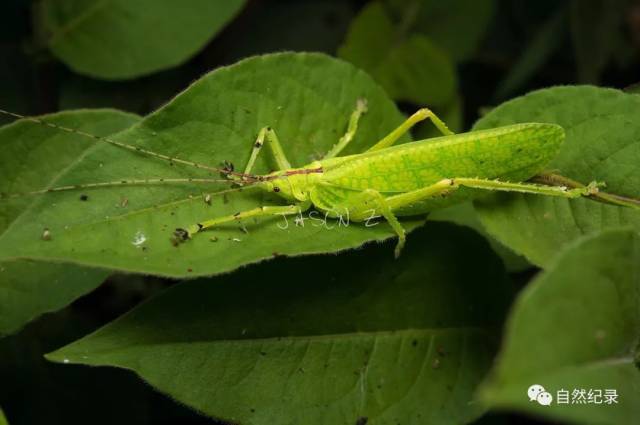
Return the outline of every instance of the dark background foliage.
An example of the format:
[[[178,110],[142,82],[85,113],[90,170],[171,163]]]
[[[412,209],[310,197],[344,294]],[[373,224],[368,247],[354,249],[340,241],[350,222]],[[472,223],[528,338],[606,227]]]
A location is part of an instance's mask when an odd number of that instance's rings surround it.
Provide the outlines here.
[[[42,28],[32,12],[35,5],[26,0],[5,0],[0,7],[0,107],[27,115],[34,115],[76,108],[111,107],[143,115],[155,110],[208,71],[252,55],[280,51],[318,51],[351,59],[348,52],[340,49],[349,36],[350,26],[370,3],[362,0],[250,0],[230,22],[196,54],[178,66],[126,80],[107,81],[82,75],[73,71],[42,45]],[[472,29],[480,34],[463,55],[455,52],[456,37],[464,38],[469,28],[458,27],[439,35],[425,34],[446,53],[454,73],[455,93],[434,108],[452,117],[458,128],[467,130],[486,111],[503,101],[537,88],[563,84],[588,83],[634,91],[640,69],[640,2],[592,0],[558,1],[497,0],[487,13],[487,27]],[[44,361],[44,354],[73,341],[107,323],[176,282],[152,277],[114,275],[100,287],[60,312],[47,314],[18,333],[0,340],[0,405],[12,424],[65,423],[207,424],[215,422],[161,395],[131,373],[113,368],[69,367]],[[536,424],[538,420],[517,415],[491,413],[479,420],[477,424]],[[478,13],[471,2],[451,2],[451,15],[462,16]],[[396,99],[404,112],[411,112],[430,99],[407,99],[400,95]],[[532,267],[510,275],[515,283],[524,284],[536,271]],[[389,15],[394,25],[402,25],[402,8],[392,0]],[[420,24],[415,25],[408,33],[420,33]],[[448,15],[444,14],[442,26],[446,27]],[[466,22],[451,19],[451,25]]]

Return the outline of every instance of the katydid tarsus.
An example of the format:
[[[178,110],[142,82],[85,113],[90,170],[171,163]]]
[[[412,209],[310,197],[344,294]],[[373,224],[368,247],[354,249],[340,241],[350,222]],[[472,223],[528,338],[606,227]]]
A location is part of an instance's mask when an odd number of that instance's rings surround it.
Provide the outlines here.
[[[473,199],[488,191],[515,192],[569,198],[587,197],[599,201],[640,210],[640,200],[607,193],[600,190],[604,183],[594,181],[584,185],[567,177],[547,172],[545,168],[557,154],[565,136],[562,126],[545,123],[523,123],[486,130],[455,134],[429,109],[420,109],[394,130],[363,153],[339,156],[354,138],[360,119],[367,111],[366,101],[358,100],[345,133],[323,158],[297,168],[292,167],[273,128],[265,127],[260,129],[243,172],[234,171],[231,167],[217,168],[165,155],[28,117],[0,110],[4,114],[82,135],[157,159],[221,173],[239,188],[218,192],[222,193],[253,188],[274,193],[287,201],[287,205],[262,206],[228,216],[206,219],[175,230],[172,241],[177,244],[187,241],[202,231],[250,217],[299,214],[312,207],[333,218],[347,216],[352,222],[361,222],[375,215],[382,216],[399,236],[394,255],[399,255],[405,243],[405,230],[397,217],[424,215],[436,209]],[[125,180],[49,188],[30,193],[37,194],[56,191],[130,184],[187,183],[215,183],[218,179],[151,179]],[[430,120],[443,136],[393,146],[397,141],[417,123],[426,119]],[[251,173],[259,152],[267,144],[279,169],[266,175],[255,175]]]

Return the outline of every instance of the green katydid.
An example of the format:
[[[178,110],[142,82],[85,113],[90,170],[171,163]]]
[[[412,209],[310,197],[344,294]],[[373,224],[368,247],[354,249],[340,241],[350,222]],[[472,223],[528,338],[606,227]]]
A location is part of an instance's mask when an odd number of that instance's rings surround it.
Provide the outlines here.
[[[527,123],[455,135],[430,109],[420,109],[392,132],[363,153],[341,157],[337,157],[354,137],[360,117],[366,112],[366,102],[360,100],[350,119],[347,132],[333,148],[321,159],[299,168],[291,168],[274,130],[264,127],[259,134],[244,172],[249,175],[258,153],[265,142],[269,145],[279,170],[264,176],[257,176],[248,184],[269,192],[274,192],[292,204],[285,206],[265,206],[227,216],[204,221],[176,230],[175,235],[177,241],[186,241],[199,232],[227,222],[263,215],[286,215],[297,214],[312,207],[324,212],[330,217],[346,216],[355,223],[370,218],[372,213],[378,213],[386,219],[399,237],[394,254],[398,257],[406,240],[405,231],[397,217],[419,215],[476,197],[483,191],[498,191],[517,192],[569,198],[590,197],[604,202],[640,209],[640,201],[602,192],[598,189],[604,183],[592,182],[586,186],[565,177],[543,172],[546,166],[557,153],[564,139],[564,130],[557,124]],[[395,146],[392,145],[417,123],[428,118],[444,136]],[[243,176],[231,178],[242,184]]]
[[[517,192],[568,198],[588,197],[611,204],[640,209],[640,201],[599,191],[603,183],[594,182],[584,185],[562,176],[544,172],[547,165],[556,155],[564,139],[564,129],[556,124],[538,123],[523,123],[492,129],[459,134],[452,133],[443,121],[427,108],[420,109],[394,130],[363,153],[345,156],[338,156],[355,137],[360,119],[367,109],[366,102],[360,99],[350,118],[347,131],[323,158],[302,167],[292,168],[274,130],[266,127],[259,131],[244,172],[236,172],[231,167],[218,168],[183,160],[47,123],[35,118],[26,119],[86,136],[159,159],[222,173],[242,189],[255,188],[274,193],[290,203],[283,206],[263,206],[231,215],[204,220],[175,230],[173,239],[176,243],[185,242],[204,230],[251,217],[275,215],[296,215],[312,207],[331,217],[347,216],[350,221],[361,222],[379,214],[389,223],[399,238],[395,251],[396,257],[400,254],[406,238],[404,229],[397,217],[423,215],[433,210],[472,199],[487,191]],[[157,179],[98,183],[46,189],[37,193],[124,184],[165,183],[207,183],[217,181],[212,179]],[[428,118],[444,136],[392,146],[417,123]],[[278,167],[277,171],[264,175],[252,175],[251,170],[264,143],[269,146]],[[25,118],[19,115],[0,110],[4,114]]]

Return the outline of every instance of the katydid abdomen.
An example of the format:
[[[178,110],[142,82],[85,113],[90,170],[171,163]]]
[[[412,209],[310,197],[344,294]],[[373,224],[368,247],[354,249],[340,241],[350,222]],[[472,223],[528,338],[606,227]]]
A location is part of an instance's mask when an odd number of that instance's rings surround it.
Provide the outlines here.
[[[490,180],[497,179],[507,182],[523,182],[545,170],[552,159],[556,156],[564,138],[564,129],[556,124],[526,123],[486,130],[441,137],[400,145],[369,153],[343,157],[334,163],[331,159],[323,164],[325,172],[320,176],[312,193],[312,201],[315,206],[325,210],[342,210],[344,205],[351,204],[364,190],[374,190],[387,197],[422,189],[445,179],[465,177]],[[394,210],[395,214],[402,216],[420,214],[466,200],[478,193],[486,193],[485,189],[462,188],[450,194],[420,200]],[[351,210],[352,220],[362,218],[358,211]]]
[[[358,190],[373,189],[383,193],[406,192],[424,187],[445,178],[458,177],[476,177],[488,179],[498,178],[510,181],[525,181],[543,170],[556,155],[564,139],[564,130],[556,124],[527,123],[474,132],[434,138],[400,145],[374,152],[355,155],[343,157],[341,163],[335,167],[325,166],[322,181],[348,189]]]

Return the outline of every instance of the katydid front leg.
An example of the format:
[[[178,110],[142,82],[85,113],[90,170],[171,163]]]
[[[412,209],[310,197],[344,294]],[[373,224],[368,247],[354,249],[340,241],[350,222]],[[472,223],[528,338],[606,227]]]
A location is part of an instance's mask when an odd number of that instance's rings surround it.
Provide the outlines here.
[[[241,212],[231,215],[203,221],[189,226],[185,228],[179,228],[174,231],[174,242],[178,243],[186,241],[191,238],[196,234],[207,229],[229,222],[238,221],[246,218],[253,217],[277,215],[295,215],[307,210],[311,206],[311,202],[303,202],[298,204],[285,206],[264,206]]]
[[[282,171],[293,168],[290,163],[274,130],[270,127],[264,127],[259,132],[253,147],[251,154],[244,171],[244,174],[250,174],[258,155],[265,143],[270,146],[273,157],[275,160],[279,171]],[[355,136],[361,116],[367,112],[367,103],[365,99],[359,99],[356,104],[356,108],[351,114],[347,130],[336,145],[325,155],[323,159],[332,158],[336,156],[352,141]]]
[[[280,171],[286,170],[291,168],[291,164],[287,158],[285,153],[275,132],[271,127],[263,127],[259,132],[254,144],[248,161],[243,174],[250,175],[256,160],[265,143],[269,145],[270,148],[278,169]],[[241,185],[246,182],[244,178],[231,176],[234,181]]]
[[[310,202],[306,201],[297,204],[285,206],[264,206],[232,215],[213,219],[190,225],[185,228],[175,229],[173,241],[177,243],[186,241],[199,232],[217,225],[232,221],[239,220],[243,218],[270,215],[287,215],[298,214],[311,206]],[[292,168],[274,130],[270,127],[263,127],[258,134],[243,174],[249,175],[261,150],[265,143],[269,145],[279,171],[285,171]],[[360,99],[357,103],[356,108],[351,115],[347,131],[325,158],[337,155],[353,140],[357,130],[359,119],[367,110],[366,100]],[[236,178],[237,183],[244,184],[243,178]]]

